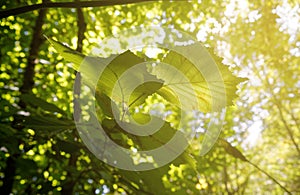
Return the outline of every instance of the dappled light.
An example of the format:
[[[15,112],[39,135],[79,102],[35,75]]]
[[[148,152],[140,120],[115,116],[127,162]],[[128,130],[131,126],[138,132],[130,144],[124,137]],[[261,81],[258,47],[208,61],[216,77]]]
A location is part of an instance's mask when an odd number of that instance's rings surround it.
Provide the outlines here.
[[[198,0],[184,1],[116,0],[73,1],[51,0],[10,0],[0,3],[0,194],[154,194],[300,194],[300,189],[300,26],[300,5],[298,1],[288,0],[253,1],[243,0],[204,1]]]

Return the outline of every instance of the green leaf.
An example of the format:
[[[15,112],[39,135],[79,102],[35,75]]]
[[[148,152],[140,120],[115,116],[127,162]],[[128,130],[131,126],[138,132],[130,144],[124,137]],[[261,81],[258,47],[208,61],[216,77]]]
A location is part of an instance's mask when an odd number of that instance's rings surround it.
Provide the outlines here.
[[[65,120],[61,119],[51,116],[29,116],[25,118],[25,120],[24,125],[29,128],[31,128],[38,131],[46,131],[55,132],[64,130],[71,129],[75,128],[75,125],[73,121],[71,120]]]
[[[135,106],[139,105],[144,102],[147,97],[157,91],[162,85],[162,80],[158,79],[147,71],[147,67],[143,59],[137,56],[128,50],[120,55],[113,59],[110,63],[104,70],[98,82],[97,89],[109,96],[113,100],[119,102],[125,103],[128,107]]]
[[[168,190],[164,185],[162,179],[164,175],[168,173],[169,168],[168,166],[164,166],[157,169],[150,170],[148,171],[144,171],[140,173],[140,176],[144,185],[145,186],[154,194],[167,194]]]
[[[47,38],[48,40],[59,53],[68,61],[72,62],[73,64],[72,68],[82,73],[83,78],[83,82],[93,89],[97,85],[97,90],[109,96],[112,100],[124,103],[129,107],[137,106],[144,102],[147,97],[155,92],[162,87],[162,80],[157,79],[157,78],[149,73],[143,59],[137,56],[131,52],[127,51],[119,55],[113,55],[107,58],[93,57],[83,55],[55,40]],[[124,73],[129,70],[129,73]],[[115,90],[113,94],[113,89]]]
[[[57,151],[61,151],[61,150],[66,152],[72,154],[78,151],[79,149],[79,148],[78,144],[70,142],[71,141],[57,140],[57,142],[55,146],[57,149]]]
[[[163,124],[156,132],[149,134],[145,136],[138,136],[134,133],[129,132],[133,130],[136,131],[142,131],[143,133],[147,132],[148,128],[142,127],[132,123],[122,122],[118,122],[122,125],[120,126],[115,121],[113,127],[107,122],[102,123],[104,129],[110,138],[116,143],[126,148],[130,148],[132,146],[127,143],[128,138],[133,141],[133,146],[139,150],[137,151],[147,151],[156,149],[162,147],[162,151],[155,156],[156,154],[153,156],[153,160],[167,158],[168,155],[172,156],[174,153],[179,155],[171,162],[177,165],[182,164],[186,164],[193,168],[197,167],[196,166],[196,161],[190,153],[187,147],[189,144],[185,134],[182,132],[171,127],[171,125],[159,118],[144,114],[137,114],[134,118],[141,118],[137,121],[143,123],[147,121],[149,122],[149,117],[156,124]],[[182,153],[178,153],[178,151],[182,151]],[[151,128],[154,127],[150,124]],[[140,119],[146,119],[141,121]],[[160,155],[165,155],[164,157]]]
[[[227,66],[222,63],[222,59],[215,55],[211,49],[209,52],[197,47],[197,44],[193,44],[181,48],[191,55],[199,55],[201,60],[197,62],[199,65],[200,69],[184,56],[173,51],[169,52],[162,62],[170,65],[160,64],[152,68],[152,74],[156,75],[159,79],[163,79],[165,82],[164,86],[158,91],[160,95],[170,102],[187,110],[193,110],[198,109],[204,112],[218,111],[225,106],[232,105],[232,100],[238,96],[235,93],[237,89],[236,85],[245,80],[245,79],[234,76]]]
[[[18,112],[20,110],[15,106],[10,103],[10,102],[4,99],[0,98],[0,108],[2,108],[1,112],[0,113],[0,117],[1,121],[3,119],[11,116]]]
[[[182,165],[180,164],[185,164],[190,166],[193,170],[196,170],[197,165],[197,161],[194,157],[190,151],[192,149],[188,148],[186,150],[173,161],[172,160],[172,164],[176,165],[177,166]]]
[[[2,138],[6,138],[14,135],[17,131],[15,129],[8,125],[4,124],[0,124],[0,139]]]
[[[19,151],[19,146],[18,139],[23,136],[22,134],[20,135],[17,134],[17,130],[8,125],[4,124],[0,124],[0,139],[1,147],[3,147],[7,148],[10,153],[18,153]]]
[[[80,66],[83,61],[85,57],[86,56],[76,51],[61,43],[45,36],[45,37],[52,45],[57,51],[58,52],[65,58],[65,60],[72,62],[73,64],[72,68],[73,68],[78,71]]]
[[[96,95],[95,95],[97,103],[97,104],[101,109],[102,114],[109,117],[114,118],[114,112],[117,115],[119,115],[119,110],[117,106],[114,101],[113,101],[105,94],[98,91],[100,90],[96,90]]]
[[[111,55],[110,57],[106,58],[94,57],[86,56],[55,40],[46,37],[47,39],[60,55],[67,61],[72,62],[71,67],[75,70],[81,72],[83,82],[93,89],[95,87],[100,75],[104,69],[106,64],[109,64],[110,61],[116,57],[116,55]]]
[[[46,111],[53,112],[57,112],[65,115],[66,113],[55,105],[47,102],[47,101],[44,100],[35,96],[34,94],[22,94],[20,97],[22,101],[29,105],[33,106],[38,107]]]
[[[113,123],[115,124],[111,130],[110,127],[112,126],[104,126],[105,125],[110,125],[110,123],[102,123],[108,134],[119,134],[119,136],[115,136],[115,138],[121,138],[120,134],[121,135],[123,135],[133,140],[135,145],[139,147],[142,150],[149,150],[157,148],[164,145],[170,141],[177,132],[177,140],[176,138],[177,144],[169,147],[170,152],[175,152],[182,147],[186,147],[188,145],[185,136],[182,132],[175,129],[171,127],[169,123],[166,122],[161,119],[152,116],[152,120],[154,120],[154,123],[158,124],[162,124],[162,127],[159,129],[154,133],[149,132],[149,134],[147,134],[147,128],[140,126],[137,124],[125,122],[118,122],[120,123],[122,127],[120,127],[117,122]],[[144,133],[148,135],[146,136],[137,136],[134,132],[138,133],[139,131],[143,131],[140,133]],[[125,129],[127,130],[122,130]],[[128,132],[131,131],[133,132]],[[118,140],[113,140],[116,141]]]
[[[134,186],[138,189],[139,189],[139,185],[141,182],[141,178],[142,180],[140,173],[142,172],[132,171],[124,170],[120,169],[119,172],[121,173],[121,177],[131,182],[129,183]],[[137,191],[136,193],[138,193]]]
[[[36,162],[30,159],[18,158],[16,162],[17,172],[19,174],[24,178],[30,178],[34,176],[34,175],[38,175],[38,167]]]

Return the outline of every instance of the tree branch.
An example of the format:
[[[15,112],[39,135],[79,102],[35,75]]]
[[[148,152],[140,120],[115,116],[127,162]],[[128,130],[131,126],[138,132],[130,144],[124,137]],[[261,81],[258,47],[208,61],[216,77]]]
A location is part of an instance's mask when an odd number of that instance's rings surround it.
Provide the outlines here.
[[[44,19],[46,15],[46,10],[40,10],[39,15],[36,20],[35,26],[33,30],[33,34],[31,42],[30,48],[27,65],[25,71],[24,76],[23,83],[20,89],[21,93],[29,93],[32,89],[34,85],[34,73],[35,75],[34,69],[36,64],[36,60],[38,56],[39,49],[42,44],[44,40],[42,37],[42,26],[44,23]]]
[[[81,90],[81,77],[79,71],[76,75],[76,80],[74,86],[74,97],[73,101],[74,105],[74,118],[75,122],[79,122],[81,114],[81,108],[79,102]],[[76,9],[77,13],[78,31],[77,35],[78,37],[77,43],[77,47],[76,51],[81,52],[82,52],[82,43],[84,39],[85,38],[84,33],[86,30],[86,25],[83,13],[80,7]],[[72,179],[62,186],[62,194],[73,194],[74,190],[74,187],[85,171],[82,171],[78,177],[76,178],[78,179]],[[72,153],[74,154],[69,154],[71,155],[68,163],[68,166],[72,167],[76,167],[76,163],[78,159],[78,154],[76,153]],[[67,170],[67,177],[70,178],[74,178],[75,174]],[[74,132],[76,137],[78,137],[78,134]],[[79,0],[74,1],[79,2]]]
[[[156,2],[152,0],[94,0],[96,1],[91,1],[71,2],[53,2],[37,4],[30,5],[11,9],[2,11],[0,13],[0,19],[5,18],[9,16],[13,16],[24,13],[36,10],[48,8],[75,8],[94,7],[111,6],[116,5],[120,5],[136,3],[147,2]]]
[[[86,27],[87,25],[85,22],[84,16],[82,10],[79,8],[77,8],[77,18],[78,28],[77,39],[78,37],[77,43],[77,47],[76,51],[81,52],[82,52],[82,48],[84,37],[85,39],[84,32],[86,31]],[[80,72],[77,72],[74,87],[74,101],[73,99],[74,105],[74,118],[76,122],[78,122],[80,118],[81,112],[81,110],[79,102],[81,89],[80,90],[81,84],[81,77]],[[75,0],[78,2],[79,2],[79,0]]]
[[[286,129],[291,140],[297,151],[299,156],[300,156],[300,150],[299,146],[296,141],[295,137],[293,133],[293,131],[288,124],[286,120],[282,111],[281,106],[279,102],[275,96],[275,94],[273,94],[274,96],[275,102],[276,100],[275,104],[278,110],[279,114],[284,126]]]
[[[274,182],[281,187],[281,189],[285,191],[286,192],[288,193],[286,194],[292,195],[292,194],[288,189],[278,182],[275,178],[259,167],[255,164],[249,161],[247,161],[247,162],[257,169],[264,174]]]
[[[272,87],[269,81],[268,75],[265,70],[264,70],[266,77],[266,83],[269,89],[271,89],[270,92],[273,97],[275,106],[277,107],[279,114],[281,120],[288,134],[288,135],[294,146],[295,147],[298,154],[300,157],[300,148],[296,141],[295,137],[293,133],[293,131],[290,127],[283,113],[282,108],[283,107],[284,107],[281,103],[281,101],[277,98],[275,93],[273,92]]]
[[[40,10],[39,14],[36,20],[33,34],[31,42],[29,55],[27,63],[27,66],[25,70],[23,81],[23,83],[20,89],[21,94],[29,93],[32,89],[34,85],[34,74],[35,60],[37,57],[40,45],[42,44],[43,40],[41,36],[42,25],[44,24],[44,19],[46,14],[46,10]],[[6,161],[6,166],[4,170],[3,171],[5,176],[2,181],[3,183],[1,187],[0,188],[1,193],[4,194],[11,194],[13,187],[16,172],[17,168],[17,159],[21,157],[19,156],[21,155],[18,150],[18,152],[12,152]],[[20,107],[25,108],[26,106],[25,102],[20,101],[19,104]],[[17,138],[18,142],[22,142],[21,138]],[[16,117],[14,117],[14,121],[17,121]],[[20,131],[23,129],[17,129]]]

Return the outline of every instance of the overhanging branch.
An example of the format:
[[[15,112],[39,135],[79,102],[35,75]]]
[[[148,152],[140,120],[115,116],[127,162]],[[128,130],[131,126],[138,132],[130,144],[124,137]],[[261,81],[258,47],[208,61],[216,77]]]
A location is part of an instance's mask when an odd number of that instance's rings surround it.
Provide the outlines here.
[[[149,2],[155,2],[152,0],[93,0],[95,1],[90,1],[70,2],[53,2],[30,5],[11,9],[2,11],[0,13],[0,17],[1,19],[9,16],[13,16],[35,10],[43,9],[48,8],[74,8],[95,7],[110,6],[117,5],[121,5],[134,3]]]

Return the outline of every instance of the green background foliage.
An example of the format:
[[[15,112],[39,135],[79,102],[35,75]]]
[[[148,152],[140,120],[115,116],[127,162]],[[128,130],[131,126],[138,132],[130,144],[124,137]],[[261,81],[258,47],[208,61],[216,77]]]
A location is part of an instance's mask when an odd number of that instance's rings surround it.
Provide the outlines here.
[[[103,6],[80,8],[52,8],[32,11],[18,15],[1,18],[0,25],[0,92],[0,179],[1,193],[6,194],[90,194],[263,194],[300,193],[300,160],[300,128],[300,105],[299,30],[299,3],[295,1],[243,1],[225,0],[221,2],[213,1],[152,1],[121,5]],[[226,75],[232,72],[236,75],[246,77],[250,80],[239,85],[238,95],[233,106],[228,107],[220,138],[209,153],[200,157],[198,144],[211,115],[196,111],[185,117],[186,125],[179,127],[178,121],[181,117],[174,106],[157,96],[146,99],[146,103],[139,109],[140,113],[149,113],[151,106],[156,108],[156,115],[163,118],[177,128],[186,128],[197,131],[197,135],[185,152],[170,164],[154,170],[136,172],[121,170],[110,166],[97,159],[86,147],[81,140],[75,127],[73,113],[76,103],[73,99],[73,87],[76,73],[71,64],[58,53],[42,35],[47,35],[65,43],[79,52],[87,54],[100,40],[126,29],[143,25],[160,25],[187,32],[223,58],[223,63],[228,64],[231,72],[227,71]],[[22,6],[43,3],[35,0],[27,1],[1,1],[1,10],[7,10]],[[131,147],[134,139],[125,134],[115,134],[114,139],[119,141],[121,145]],[[101,116],[112,134],[120,128],[112,125],[113,121]],[[107,100],[108,96],[99,96],[102,101]],[[146,147],[154,147],[148,143],[145,139]],[[98,57],[108,57],[104,54]],[[167,129],[172,132],[173,128]]]

